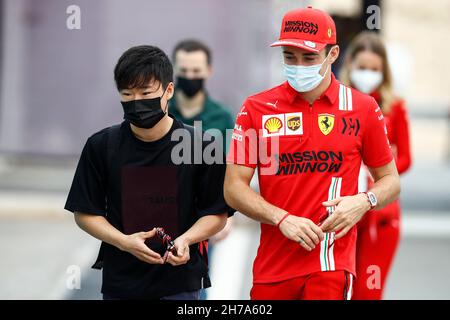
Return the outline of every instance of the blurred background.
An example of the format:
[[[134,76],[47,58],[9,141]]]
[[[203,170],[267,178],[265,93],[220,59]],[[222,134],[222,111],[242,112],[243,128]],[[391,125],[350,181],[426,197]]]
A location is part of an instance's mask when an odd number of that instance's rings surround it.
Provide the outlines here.
[[[74,223],[72,214],[62,210],[82,146],[92,133],[122,120],[122,110],[113,80],[113,68],[121,53],[133,45],[150,44],[158,46],[170,54],[176,43],[184,38],[198,38],[212,48],[214,73],[208,84],[208,91],[218,100],[231,107],[235,115],[245,97],[283,82],[280,49],[268,47],[278,36],[282,16],[288,10],[309,5],[329,12],[336,21],[338,38],[342,53],[354,35],[367,27],[368,7],[375,4],[381,8],[379,32],[386,42],[397,94],[406,99],[410,120],[413,166],[402,178],[402,226],[400,246],[387,285],[385,299],[450,299],[450,148],[450,61],[447,57],[450,49],[450,0],[399,0],[395,1],[327,0],[302,1],[280,0],[173,0],[169,1],[157,0],[0,0],[0,299],[100,299],[101,272],[91,269],[100,243],[81,231]],[[209,289],[209,299],[248,299],[251,285],[251,269],[258,243],[259,225],[237,213],[233,230],[227,239],[218,244],[211,263],[213,288]],[[69,14],[66,10],[73,4],[81,9],[81,29],[70,30],[66,24]],[[81,286],[75,288],[67,283],[78,267],[81,272]]]

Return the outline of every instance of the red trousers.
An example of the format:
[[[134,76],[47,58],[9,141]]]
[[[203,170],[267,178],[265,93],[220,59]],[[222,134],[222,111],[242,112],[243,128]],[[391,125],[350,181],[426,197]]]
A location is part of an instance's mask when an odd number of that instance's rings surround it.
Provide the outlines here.
[[[353,300],[381,300],[387,277],[391,268],[393,260],[398,246],[400,235],[400,207],[397,201],[378,211],[368,212],[362,220],[357,224],[358,230],[356,257],[356,277],[354,285]]]
[[[250,294],[252,300],[350,300],[352,293],[353,276],[349,273],[345,271],[329,271],[327,272],[318,272],[303,276],[274,283],[258,283],[254,284]]]

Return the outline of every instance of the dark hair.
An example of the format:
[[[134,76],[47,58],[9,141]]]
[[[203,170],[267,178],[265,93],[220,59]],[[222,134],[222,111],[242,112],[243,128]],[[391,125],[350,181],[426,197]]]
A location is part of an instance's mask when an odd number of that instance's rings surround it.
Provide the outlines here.
[[[212,56],[211,51],[208,46],[207,46],[203,43],[200,41],[192,39],[188,39],[180,42],[176,45],[173,51],[172,57],[172,61],[175,63],[176,59],[176,55],[178,51],[182,50],[187,52],[202,51],[206,54],[207,60],[208,65],[211,65],[212,61]]]
[[[331,49],[334,45],[330,44],[327,44],[325,47],[325,55],[327,56],[329,53]]]
[[[167,55],[160,49],[158,47],[146,45],[141,45],[139,46],[132,47],[123,53],[116,65],[114,71],[114,75],[116,86],[118,90],[142,87],[146,85],[151,81],[158,81],[165,90],[169,83],[173,81],[173,67]]]

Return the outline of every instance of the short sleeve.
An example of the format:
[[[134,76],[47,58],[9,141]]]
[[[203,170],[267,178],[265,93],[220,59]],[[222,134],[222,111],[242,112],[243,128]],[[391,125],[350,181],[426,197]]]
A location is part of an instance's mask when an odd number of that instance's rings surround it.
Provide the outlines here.
[[[64,209],[73,212],[79,212],[97,215],[106,216],[106,198],[104,173],[105,171],[104,164],[102,159],[99,141],[94,141],[93,137],[90,137],[87,141],[82,151]]]
[[[363,162],[369,167],[374,168],[384,166],[393,160],[393,157],[388,138],[384,117],[380,107],[377,105],[376,101],[372,98],[369,108],[365,123],[365,129],[362,140],[362,154]]]
[[[253,126],[249,106],[250,104],[248,99],[243,105],[236,117],[236,121],[232,135],[227,158],[228,163],[243,165],[251,168],[255,168],[258,162],[257,156],[258,136],[257,130]]]
[[[404,101],[401,100],[393,107],[392,112],[392,120],[391,124],[393,131],[393,137],[391,143],[396,145],[397,149],[396,161],[398,173],[401,174],[408,170],[411,165],[412,160],[410,148],[409,122],[406,108],[404,105]]]
[[[203,163],[197,168],[196,191],[196,210],[199,218],[207,215],[211,215],[227,213],[229,217],[234,214],[235,210],[229,207],[225,202],[223,188],[224,190],[224,183],[226,167],[225,160],[225,156],[222,149],[215,151],[221,153],[221,161],[216,161],[210,164]],[[216,138],[212,138],[213,142]]]

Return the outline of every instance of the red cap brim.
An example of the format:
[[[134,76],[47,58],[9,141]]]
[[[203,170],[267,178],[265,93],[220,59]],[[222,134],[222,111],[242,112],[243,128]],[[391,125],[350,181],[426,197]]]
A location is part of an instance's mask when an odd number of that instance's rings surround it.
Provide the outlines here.
[[[321,50],[326,46],[326,43],[321,43],[304,40],[294,39],[283,39],[285,40],[280,40],[275,42],[270,45],[270,47],[281,46],[292,46],[307,50],[308,51],[312,52],[317,53]],[[314,47],[306,45],[305,42],[307,42],[311,43],[315,45]]]

